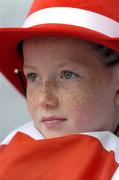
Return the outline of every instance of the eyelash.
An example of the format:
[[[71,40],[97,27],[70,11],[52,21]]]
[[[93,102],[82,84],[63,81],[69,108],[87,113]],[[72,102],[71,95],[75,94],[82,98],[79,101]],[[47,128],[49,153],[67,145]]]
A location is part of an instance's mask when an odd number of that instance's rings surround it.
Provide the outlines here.
[[[67,79],[68,80],[74,79],[74,78],[79,77],[79,75],[73,72],[70,71],[64,71],[61,74],[60,78],[62,78],[62,79]],[[31,82],[35,82],[37,80],[37,78],[39,78],[36,73],[33,73],[33,72],[32,73],[29,73],[26,75],[27,80]],[[68,76],[66,77],[67,74]],[[73,78],[71,77],[74,76]],[[69,75],[70,75],[70,76]],[[69,77],[68,77],[69,76]]]

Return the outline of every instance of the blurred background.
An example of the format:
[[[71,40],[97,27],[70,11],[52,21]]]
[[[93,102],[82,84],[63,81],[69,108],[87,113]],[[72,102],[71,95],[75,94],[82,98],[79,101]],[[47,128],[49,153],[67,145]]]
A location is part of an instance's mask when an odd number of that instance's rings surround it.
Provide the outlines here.
[[[1,141],[14,129],[22,125],[31,120],[31,118],[28,112],[25,99],[19,93],[12,85],[4,76],[3,74],[0,74],[0,141]],[[18,27],[22,26],[23,23],[28,11],[31,4],[33,0],[0,0],[0,28],[3,27]]]

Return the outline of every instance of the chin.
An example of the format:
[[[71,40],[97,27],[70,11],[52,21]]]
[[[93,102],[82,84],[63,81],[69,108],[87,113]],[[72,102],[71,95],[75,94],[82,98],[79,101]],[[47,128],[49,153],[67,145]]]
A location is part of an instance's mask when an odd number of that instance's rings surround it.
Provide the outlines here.
[[[46,139],[49,138],[55,138],[65,136],[63,134],[53,133],[49,133],[47,134],[43,134],[43,135]]]
[[[68,133],[64,132],[66,133],[62,132],[60,133],[56,132],[44,133],[42,131],[42,135],[47,139],[48,138],[54,138],[66,136],[73,134],[74,133]]]

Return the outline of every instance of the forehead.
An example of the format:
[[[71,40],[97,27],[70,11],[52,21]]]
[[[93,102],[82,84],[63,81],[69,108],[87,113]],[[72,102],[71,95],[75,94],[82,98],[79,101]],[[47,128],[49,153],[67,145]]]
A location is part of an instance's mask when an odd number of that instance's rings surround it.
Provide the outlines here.
[[[24,41],[23,48],[23,50],[25,58],[24,60],[30,62],[30,58],[31,60],[33,64],[33,62],[35,63],[35,57],[38,59],[40,59],[39,64],[43,59],[43,61],[45,60],[54,62],[55,61],[64,61],[81,62],[88,63],[88,61],[95,61],[96,63],[98,57],[98,53],[94,50],[93,45],[93,44],[87,41],[77,39],[73,38],[63,37],[36,37],[34,38],[28,39]],[[34,58],[34,61],[32,61],[33,60]]]
[[[91,43],[87,41],[75,38],[67,37],[60,37],[50,36],[47,36],[43,37],[35,37],[28,39],[27,38],[24,42],[24,46],[28,46],[33,48],[33,47],[37,48],[38,47],[42,47],[42,49],[44,48],[55,47],[59,49],[59,47],[63,46],[63,47],[65,46],[67,48],[74,49],[74,47],[77,48],[75,47],[82,48],[92,48],[92,43]]]

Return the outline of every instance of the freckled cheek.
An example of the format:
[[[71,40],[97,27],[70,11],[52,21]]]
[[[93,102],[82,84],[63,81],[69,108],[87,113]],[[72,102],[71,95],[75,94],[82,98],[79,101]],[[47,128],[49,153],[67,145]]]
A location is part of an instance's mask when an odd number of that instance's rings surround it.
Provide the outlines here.
[[[31,113],[32,112],[35,110],[36,106],[38,103],[39,95],[38,91],[36,91],[32,89],[29,89],[28,87],[27,92],[27,101],[28,107]]]
[[[66,94],[64,93],[62,100],[64,108],[68,110],[69,112],[74,113],[78,111],[78,113],[82,106],[83,107],[87,105],[89,101],[88,96],[88,92],[85,91],[85,93],[83,90],[79,89],[77,92],[77,90],[73,90],[69,92],[69,90]]]

